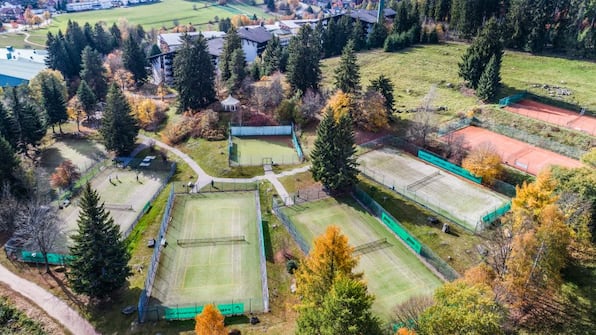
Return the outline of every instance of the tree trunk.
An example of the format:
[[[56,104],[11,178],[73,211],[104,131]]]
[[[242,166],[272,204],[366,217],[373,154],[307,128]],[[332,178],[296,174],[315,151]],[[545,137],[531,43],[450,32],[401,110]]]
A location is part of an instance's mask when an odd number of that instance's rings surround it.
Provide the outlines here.
[[[45,253],[43,253],[44,259],[45,261],[46,273],[50,273],[49,261],[48,259],[47,252]]]
[[[64,134],[62,128],[61,127],[61,123],[59,123],[58,126],[59,126],[59,130],[61,134]]]
[[[56,134],[54,127],[56,125],[52,124],[52,130],[53,134]]]

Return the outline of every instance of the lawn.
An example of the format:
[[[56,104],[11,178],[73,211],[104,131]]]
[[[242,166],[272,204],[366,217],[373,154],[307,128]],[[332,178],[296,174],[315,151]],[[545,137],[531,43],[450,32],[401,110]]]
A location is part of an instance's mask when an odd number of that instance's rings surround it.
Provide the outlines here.
[[[468,45],[456,43],[447,43],[438,45],[415,46],[396,53],[386,53],[381,50],[376,50],[359,53],[358,58],[363,87],[369,86],[371,80],[383,74],[391,79],[395,86],[396,109],[401,110],[413,109],[421,105],[421,101],[432,85],[437,85],[436,96],[433,106],[447,106],[450,113],[463,112],[478,104],[476,98],[460,92],[459,85],[462,81],[458,76],[458,63]],[[583,106],[592,111],[596,111],[596,81],[592,79],[596,71],[596,63],[585,61],[543,56],[535,56],[520,52],[506,51],[503,61],[501,74],[503,86],[499,96],[507,96],[514,92],[527,90],[549,99],[548,92],[541,87],[531,87],[535,84],[565,87],[572,91],[572,95],[565,97],[565,101],[577,105]],[[332,87],[333,72],[339,62],[339,56],[322,61],[323,87]]]
[[[376,218],[366,211],[351,198],[327,199],[284,208],[283,211],[295,225],[300,235],[310,243],[318,236],[322,234],[329,225],[337,225],[348,238],[351,245],[355,247],[385,238],[388,244],[379,249],[360,255],[357,271],[363,272],[369,289],[376,297],[373,309],[378,315],[388,318],[393,307],[413,296],[431,294],[435,288],[441,285],[441,281],[417,258],[415,254],[381,223]]]
[[[61,29],[64,33],[68,20],[77,21],[82,26],[86,21],[93,25],[97,22],[104,22],[109,26],[125,18],[130,24],[140,24],[147,32],[154,28],[159,30],[163,27],[172,28],[175,20],[182,25],[187,25],[191,23],[200,30],[218,30],[217,22],[209,25],[209,21],[216,22],[215,17],[221,19],[240,14],[244,14],[252,18],[255,13],[258,18],[270,18],[271,16],[263,11],[262,7],[251,6],[241,1],[228,1],[227,5],[219,6],[212,2],[204,1],[164,0],[157,3],[96,11],[89,11],[74,13],[67,13],[54,16],[49,27],[30,31],[30,41],[41,44],[45,44],[46,37],[48,30],[54,33]]]

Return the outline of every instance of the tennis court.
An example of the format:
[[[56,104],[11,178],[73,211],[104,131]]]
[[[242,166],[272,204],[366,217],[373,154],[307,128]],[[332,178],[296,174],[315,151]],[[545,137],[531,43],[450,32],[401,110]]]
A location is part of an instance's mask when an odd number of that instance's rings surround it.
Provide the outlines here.
[[[296,151],[293,145],[291,136],[279,135],[281,136],[252,136],[232,137],[235,155],[230,159],[239,165],[248,166],[262,165],[266,163],[287,165],[288,164],[299,164],[300,160]]]
[[[54,173],[56,167],[66,160],[70,160],[78,168],[81,173],[85,171],[108,156],[103,145],[87,139],[71,139],[65,138],[55,142],[49,146],[42,149],[40,164],[43,169],[49,174]]]
[[[369,289],[376,297],[373,308],[377,314],[388,317],[394,306],[413,296],[430,294],[443,283],[417,258],[415,254],[373,216],[360,206],[351,198],[328,198],[323,200],[283,208],[282,210],[291,220],[300,234],[308,243],[312,243],[315,238],[323,233],[329,225],[337,225],[348,238],[351,245],[358,249],[360,260],[356,271],[362,271]],[[375,243],[380,240],[385,242]]]
[[[577,112],[541,103],[536,101],[526,99],[518,102],[512,105],[505,107],[506,110],[529,117],[568,128],[584,132],[591,135],[596,136],[596,118]]]
[[[477,225],[483,216],[507,203],[510,199],[496,192],[490,190],[480,185],[465,180],[415,158],[406,153],[392,148],[385,147],[378,150],[371,151],[359,157],[360,169],[364,174],[378,182],[418,202],[443,215],[471,231],[476,231]]]
[[[152,291],[152,302],[170,308],[179,308],[210,303],[221,304],[244,304],[244,312],[262,312],[264,308],[262,283],[261,281],[258,231],[257,206],[254,192],[223,192],[221,193],[205,193],[189,195],[176,195],[172,211],[171,220],[166,233],[167,246],[163,249]]]
[[[103,167],[101,171],[91,179],[91,185],[99,194],[106,208],[110,213],[116,224],[120,225],[120,231],[124,234],[133,224],[138,216],[146,205],[160,188],[165,181],[168,171],[132,170],[111,167]],[[80,195],[70,200],[71,204],[58,212],[65,223],[65,233],[68,237],[77,230],[77,221],[80,209],[78,203],[80,199]]]

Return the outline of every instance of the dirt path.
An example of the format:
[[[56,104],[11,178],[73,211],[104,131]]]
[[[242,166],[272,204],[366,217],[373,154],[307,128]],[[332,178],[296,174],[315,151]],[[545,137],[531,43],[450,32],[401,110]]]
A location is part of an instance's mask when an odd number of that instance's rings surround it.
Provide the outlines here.
[[[80,335],[100,335],[88,321],[81,317],[78,313],[57,297],[48,292],[39,286],[14,274],[2,265],[0,265],[0,281],[5,283],[13,290],[19,293],[26,298],[34,302],[50,316],[59,322],[73,334]]]
[[[24,42],[31,45],[44,49],[47,47],[44,45],[29,41],[30,34],[24,31],[21,31],[21,33],[25,35]]]

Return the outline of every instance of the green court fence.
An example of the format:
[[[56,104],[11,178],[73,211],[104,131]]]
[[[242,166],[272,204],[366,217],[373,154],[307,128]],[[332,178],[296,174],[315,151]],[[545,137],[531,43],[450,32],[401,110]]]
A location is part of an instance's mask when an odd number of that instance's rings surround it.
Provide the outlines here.
[[[234,126],[230,125],[230,134],[233,136],[274,136],[291,135],[293,131],[293,125],[269,126]]]
[[[428,247],[419,241],[387,211],[378,203],[364,191],[357,186],[352,193],[353,197],[357,200],[374,215],[379,218],[385,225],[408,245],[414,252],[418,254],[430,265],[448,281],[453,281],[461,276],[448,264]]]
[[[262,288],[264,312],[269,312],[269,296],[266,264],[264,238],[263,227],[263,223],[261,215],[260,198],[259,191],[255,190],[256,211],[257,215],[257,225],[259,244],[260,268]]]
[[[81,175],[79,179],[60,195],[59,201],[66,199],[70,199],[76,196],[87,182],[88,182],[101,172],[107,166],[111,164],[111,160],[105,159],[94,165]]]
[[[159,232],[156,238],[157,244],[155,245],[153,254],[149,265],[148,272],[143,291],[141,293],[138,305],[138,321],[142,324],[145,320],[145,316],[147,304],[151,295],[151,292],[155,278],[162,250],[166,246],[160,242],[164,239],[170,221],[171,211],[173,206],[175,194],[174,189],[172,185],[167,201]]]
[[[28,251],[23,250],[20,254],[20,260],[24,262],[33,263],[45,263],[45,259],[42,253],[38,252]],[[49,264],[56,265],[64,265],[73,259],[73,256],[68,255],[64,254],[48,253],[47,256]]]
[[[504,205],[498,208],[494,211],[489,213],[482,217],[482,219],[483,223],[488,224],[493,222],[508,212],[511,208],[511,202],[509,202]]]
[[[524,99],[527,94],[526,92],[522,92],[514,95],[503,98],[499,100],[499,106],[502,107],[508,106],[518,102]]]
[[[210,304],[215,304],[223,316],[230,316],[246,314],[247,313],[260,312],[262,311],[253,309],[253,299],[237,299],[239,300],[220,302],[210,302],[198,303],[191,305],[182,305],[166,306],[153,304],[146,307],[145,314],[145,320],[157,321],[160,320],[185,320],[194,319],[196,315],[201,313],[205,305]]]
[[[422,150],[418,150],[418,157],[423,160],[441,168],[455,174],[470,180],[474,182],[479,184],[482,182],[482,178],[474,176],[474,175],[465,169],[444,159],[429,152]]]
[[[304,155],[300,144],[298,140],[298,138],[296,134],[294,125],[292,123],[292,141],[299,158],[302,163],[304,160]]]
[[[229,125],[228,148],[228,162],[230,166],[252,166],[263,165],[262,158],[254,161],[240,163],[240,157],[241,153],[238,152],[237,144],[233,142],[233,136],[283,136],[288,135],[292,137],[292,143],[299,159],[294,156],[289,156],[276,159],[275,164],[288,165],[298,164],[304,161],[304,154],[296,133],[294,124],[293,123],[289,125],[269,126],[241,126]]]
[[[294,240],[305,254],[309,254],[308,253],[310,249],[310,244],[306,242],[306,241],[298,231],[291,220],[282,210],[283,206],[276,200],[278,199],[273,199],[272,207],[273,211],[283,224],[286,228]]]

